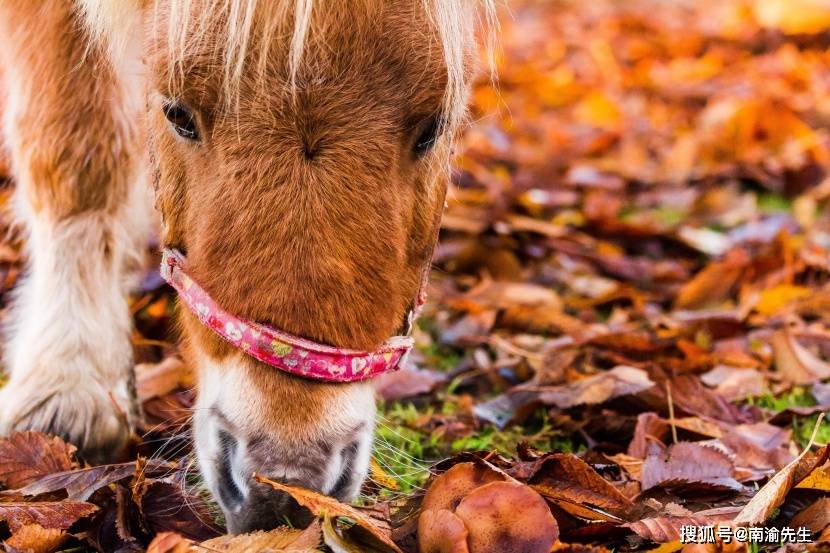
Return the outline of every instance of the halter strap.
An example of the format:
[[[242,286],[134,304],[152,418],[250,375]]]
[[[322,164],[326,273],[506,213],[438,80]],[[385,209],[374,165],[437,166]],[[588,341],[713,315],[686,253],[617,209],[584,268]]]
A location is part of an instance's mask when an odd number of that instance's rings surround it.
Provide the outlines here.
[[[202,323],[232,345],[258,360],[282,371],[298,376],[329,382],[356,382],[397,370],[402,359],[412,349],[413,339],[408,336],[396,336],[388,340],[377,350],[370,352],[338,348],[311,341],[271,327],[230,314],[215,302],[205,290],[185,272],[185,257],[178,250],[164,249],[160,271],[163,278],[177,291],[182,301]],[[415,312],[423,303],[425,293],[422,288],[415,301]]]

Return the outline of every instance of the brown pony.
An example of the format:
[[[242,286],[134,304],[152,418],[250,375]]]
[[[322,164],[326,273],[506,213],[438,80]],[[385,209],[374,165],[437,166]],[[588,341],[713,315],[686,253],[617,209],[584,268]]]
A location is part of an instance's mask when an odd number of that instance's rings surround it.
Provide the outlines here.
[[[136,420],[127,298],[130,269],[149,232],[151,191],[162,219],[162,245],[186,253],[189,273],[228,312],[320,343],[369,351],[402,329],[430,255],[445,196],[451,139],[464,117],[467,89],[475,64],[475,0],[53,0],[4,0],[0,8],[0,59],[3,63],[4,139],[17,185],[15,206],[28,236],[28,273],[18,290],[6,358],[9,381],[0,393],[0,433],[29,428],[59,434],[79,445],[87,459],[104,460],[119,455]],[[290,508],[286,498],[251,481],[254,472],[349,500],[358,493],[368,467],[375,417],[374,395],[370,383],[331,384],[290,376],[251,358],[204,327],[191,312],[181,309],[183,352],[199,373],[194,435],[200,470],[235,532],[274,526]]]

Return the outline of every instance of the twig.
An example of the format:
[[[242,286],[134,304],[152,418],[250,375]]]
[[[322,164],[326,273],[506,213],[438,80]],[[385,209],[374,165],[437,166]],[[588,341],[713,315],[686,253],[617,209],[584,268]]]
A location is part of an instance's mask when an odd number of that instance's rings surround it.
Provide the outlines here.
[[[668,406],[669,418],[669,422],[671,427],[673,443],[676,444],[678,443],[677,429],[675,425],[675,421],[673,401],[671,392],[671,388],[670,381],[666,380],[666,387]]]

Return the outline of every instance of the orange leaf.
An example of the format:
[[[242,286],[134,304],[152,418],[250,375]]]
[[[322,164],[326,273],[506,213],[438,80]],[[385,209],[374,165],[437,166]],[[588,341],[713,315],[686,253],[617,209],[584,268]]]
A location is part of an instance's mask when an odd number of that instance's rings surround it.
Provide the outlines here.
[[[269,485],[275,489],[286,493],[293,497],[299,504],[308,509],[317,517],[347,517],[353,520],[362,528],[370,533],[384,545],[396,553],[402,553],[396,544],[392,541],[390,536],[385,532],[374,522],[351,506],[341,503],[337,500],[303,488],[281,484],[258,475],[254,475],[254,479],[261,483]]]

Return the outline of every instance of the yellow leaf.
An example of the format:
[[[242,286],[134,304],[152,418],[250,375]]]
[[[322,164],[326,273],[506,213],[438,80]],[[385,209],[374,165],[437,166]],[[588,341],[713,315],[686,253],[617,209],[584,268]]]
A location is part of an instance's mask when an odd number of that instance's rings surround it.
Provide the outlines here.
[[[276,482],[255,474],[254,479],[263,484],[269,485],[275,489],[289,494],[301,505],[309,510],[318,517],[346,517],[352,520],[364,530],[368,532],[389,551],[396,553],[402,553],[401,549],[392,541],[389,530],[378,526],[378,522],[371,519],[352,506],[341,503],[333,498],[322,495],[313,491]]]
[[[830,28],[830,4],[825,0],[756,0],[754,6],[756,16],[761,24],[766,27],[776,28],[788,34],[810,34],[819,33]]]
[[[586,96],[575,108],[575,115],[576,119],[582,122],[599,128],[611,130],[617,130],[620,126],[622,119],[622,115],[616,104],[606,95],[598,91],[593,91]]]
[[[370,465],[371,479],[381,487],[392,490],[399,490],[399,485],[395,478],[388,474],[376,460],[373,456],[370,461]]]
[[[830,492],[830,469],[816,469],[795,487],[800,488],[809,488],[821,490],[826,492]]]
[[[811,294],[811,290],[806,287],[787,284],[781,284],[762,291],[754,308],[762,315],[774,315],[795,300],[804,298]]]

